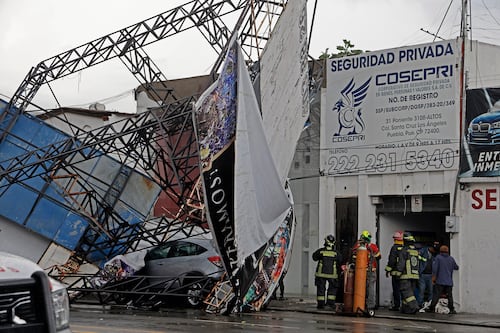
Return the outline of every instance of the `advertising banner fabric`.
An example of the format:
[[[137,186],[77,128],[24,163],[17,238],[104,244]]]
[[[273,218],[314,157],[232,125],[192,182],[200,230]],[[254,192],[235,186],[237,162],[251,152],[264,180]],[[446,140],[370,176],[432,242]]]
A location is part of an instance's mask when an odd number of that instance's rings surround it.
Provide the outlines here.
[[[238,262],[235,238],[234,203],[234,171],[235,149],[234,145],[236,130],[237,84],[237,46],[234,42],[227,52],[226,59],[218,80],[207,89],[200,97],[195,107],[195,121],[199,146],[207,219],[220,252],[224,266],[233,285],[237,284],[236,277],[238,269]]]
[[[264,131],[259,109],[248,71],[244,63],[240,61],[238,65],[237,122],[236,132],[235,187],[236,241],[238,258],[240,265],[250,255],[271,239],[288,214],[292,204],[284,188],[285,184],[279,177]],[[243,59],[242,52],[238,56]]]
[[[292,202],[291,195],[285,191],[285,184],[281,182],[272,157],[264,131],[257,101],[240,47],[235,41],[229,49],[219,78],[200,98],[195,107],[195,123],[197,128],[207,219],[232,284],[243,298],[256,276],[258,263],[270,241],[291,211]]]
[[[466,91],[466,109],[465,122],[466,126],[464,135],[462,157],[460,165],[460,177],[496,177],[500,176],[500,88],[483,88],[481,89],[472,89]]]
[[[306,0],[301,0],[288,1],[286,8],[273,30],[270,40],[267,42],[260,61],[260,89],[263,121],[264,129],[282,184],[288,176],[294,155],[297,142],[309,117],[309,86]]]

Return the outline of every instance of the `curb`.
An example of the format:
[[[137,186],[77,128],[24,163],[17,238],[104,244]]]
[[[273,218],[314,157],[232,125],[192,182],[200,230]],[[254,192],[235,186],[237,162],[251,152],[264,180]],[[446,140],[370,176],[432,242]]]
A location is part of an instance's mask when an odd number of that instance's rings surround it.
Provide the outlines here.
[[[464,320],[464,318],[460,318],[461,314],[454,315],[444,314],[426,314],[426,318],[418,314],[412,315],[398,314],[393,314],[375,311],[374,318],[380,318],[396,320],[407,320],[423,322],[460,325],[464,326],[490,328],[500,329],[500,319],[494,318],[484,318],[485,320],[481,322],[481,315],[466,314],[466,316],[475,316],[475,320],[471,321]],[[296,302],[290,301],[284,302],[277,306],[270,303],[266,310],[277,311],[291,311],[314,314],[341,316],[349,316],[349,314],[337,313],[326,310],[319,310],[315,308],[315,303],[302,300]]]
[[[415,316],[410,317],[403,315],[402,316],[383,314],[378,314],[375,311],[375,318],[393,319],[398,320],[408,320],[424,322],[428,322],[446,324],[452,324],[457,325],[477,327],[492,328],[496,328],[496,329],[500,328],[500,322],[489,324],[491,323],[472,322],[461,320],[458,318],[461,314],[454,315],[450,315],[436,314],[442,316],[448,316],[448,319],[446,318],[441,319],[439,318],[419,317],[417,313]]]

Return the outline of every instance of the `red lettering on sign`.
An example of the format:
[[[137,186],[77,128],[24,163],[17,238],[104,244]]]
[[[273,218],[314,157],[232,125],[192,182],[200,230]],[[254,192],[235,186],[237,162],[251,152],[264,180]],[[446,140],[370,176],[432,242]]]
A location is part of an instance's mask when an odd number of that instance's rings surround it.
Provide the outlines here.
[[[497,193],[497,189],[486,189],[486,209],[497,209],[497,204],[496,206],[497,198],[495,194]]]
[[[496,194],[498,189],[494,188],[492,189],[487,189],[483,192],[481,189],[476,189],[471,192],[471,196],[472,202],[471,207],[474,209],[479,209],[496,210],[498,207],[498,203],[499,199]]]
[[[483,194],[484,193],[480,190],[478,189],[471,191],[472,202],[473,200],[472,207],[474,209],[481,209],[483,205],[483,202],[481,198]]]

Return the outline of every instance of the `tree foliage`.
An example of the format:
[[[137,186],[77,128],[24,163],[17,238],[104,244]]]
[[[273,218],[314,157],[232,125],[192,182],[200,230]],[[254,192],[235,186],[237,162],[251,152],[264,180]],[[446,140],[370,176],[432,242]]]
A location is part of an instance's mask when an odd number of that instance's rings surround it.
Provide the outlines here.
[[[338,53],[333,53],[329,54],[328,51],[328,47],[319,57],[319,59],[338,58],[346,56],[357,55],[363,53],[364,51],[358,49],[354,49],[354,44],[352,44],[350,40],[344,39],[343,40],[343,45],[340,45],[336,47]]]

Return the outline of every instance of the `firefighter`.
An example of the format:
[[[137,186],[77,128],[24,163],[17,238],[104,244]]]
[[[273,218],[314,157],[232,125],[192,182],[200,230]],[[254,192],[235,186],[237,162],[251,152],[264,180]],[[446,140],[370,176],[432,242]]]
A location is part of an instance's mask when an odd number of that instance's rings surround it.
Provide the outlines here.
[[[352,249],[352,253],[351,257],[354,264],[356,261],[356,251],[360,246],[364,246],[368,251],[368,266],[367,270],[366,293],[366,306],[368,310],[374,310],[376,307],[376,288],[377,266],[378,261],[381,259],[381,254],[379,249],[376,244],[371,242],[372,235],[366,230],[361,233],[359,240],[355,244]]]
[[[327,305],[335,309],[335,305],[338,283],[339,269],[341,260],[340,255],[334,250],[335,240],[334,235],[327,235],[324,240],[324,246],[316,250],[312,255],[313,260],[318,262],[317,265],[315,275],[315,284],[317,288],[317,308],[320,309]]]
[[[393,301],[392,305],[388,310],[395,311],[399,311],[401,303],[400,284],[400,273],[397,269],[397,265],[399,254],[403,248],[403,231],[396,231],[393,235],[393,239],[394,243],[390,250],[387,264],[385,268],[386,277],[391,277],[393,297]]]
[[[403,241],[404,245],[402,250],[400,251],[397,264],[397,269],[400,274],[400,288],[402,303],[402,313],[415,314],[419,309],[417,300],[414,293],[419,279],[419,265],[420,263],[418,250],[415,247],[415,238],[409,233],[405,232],[403,236]]]

